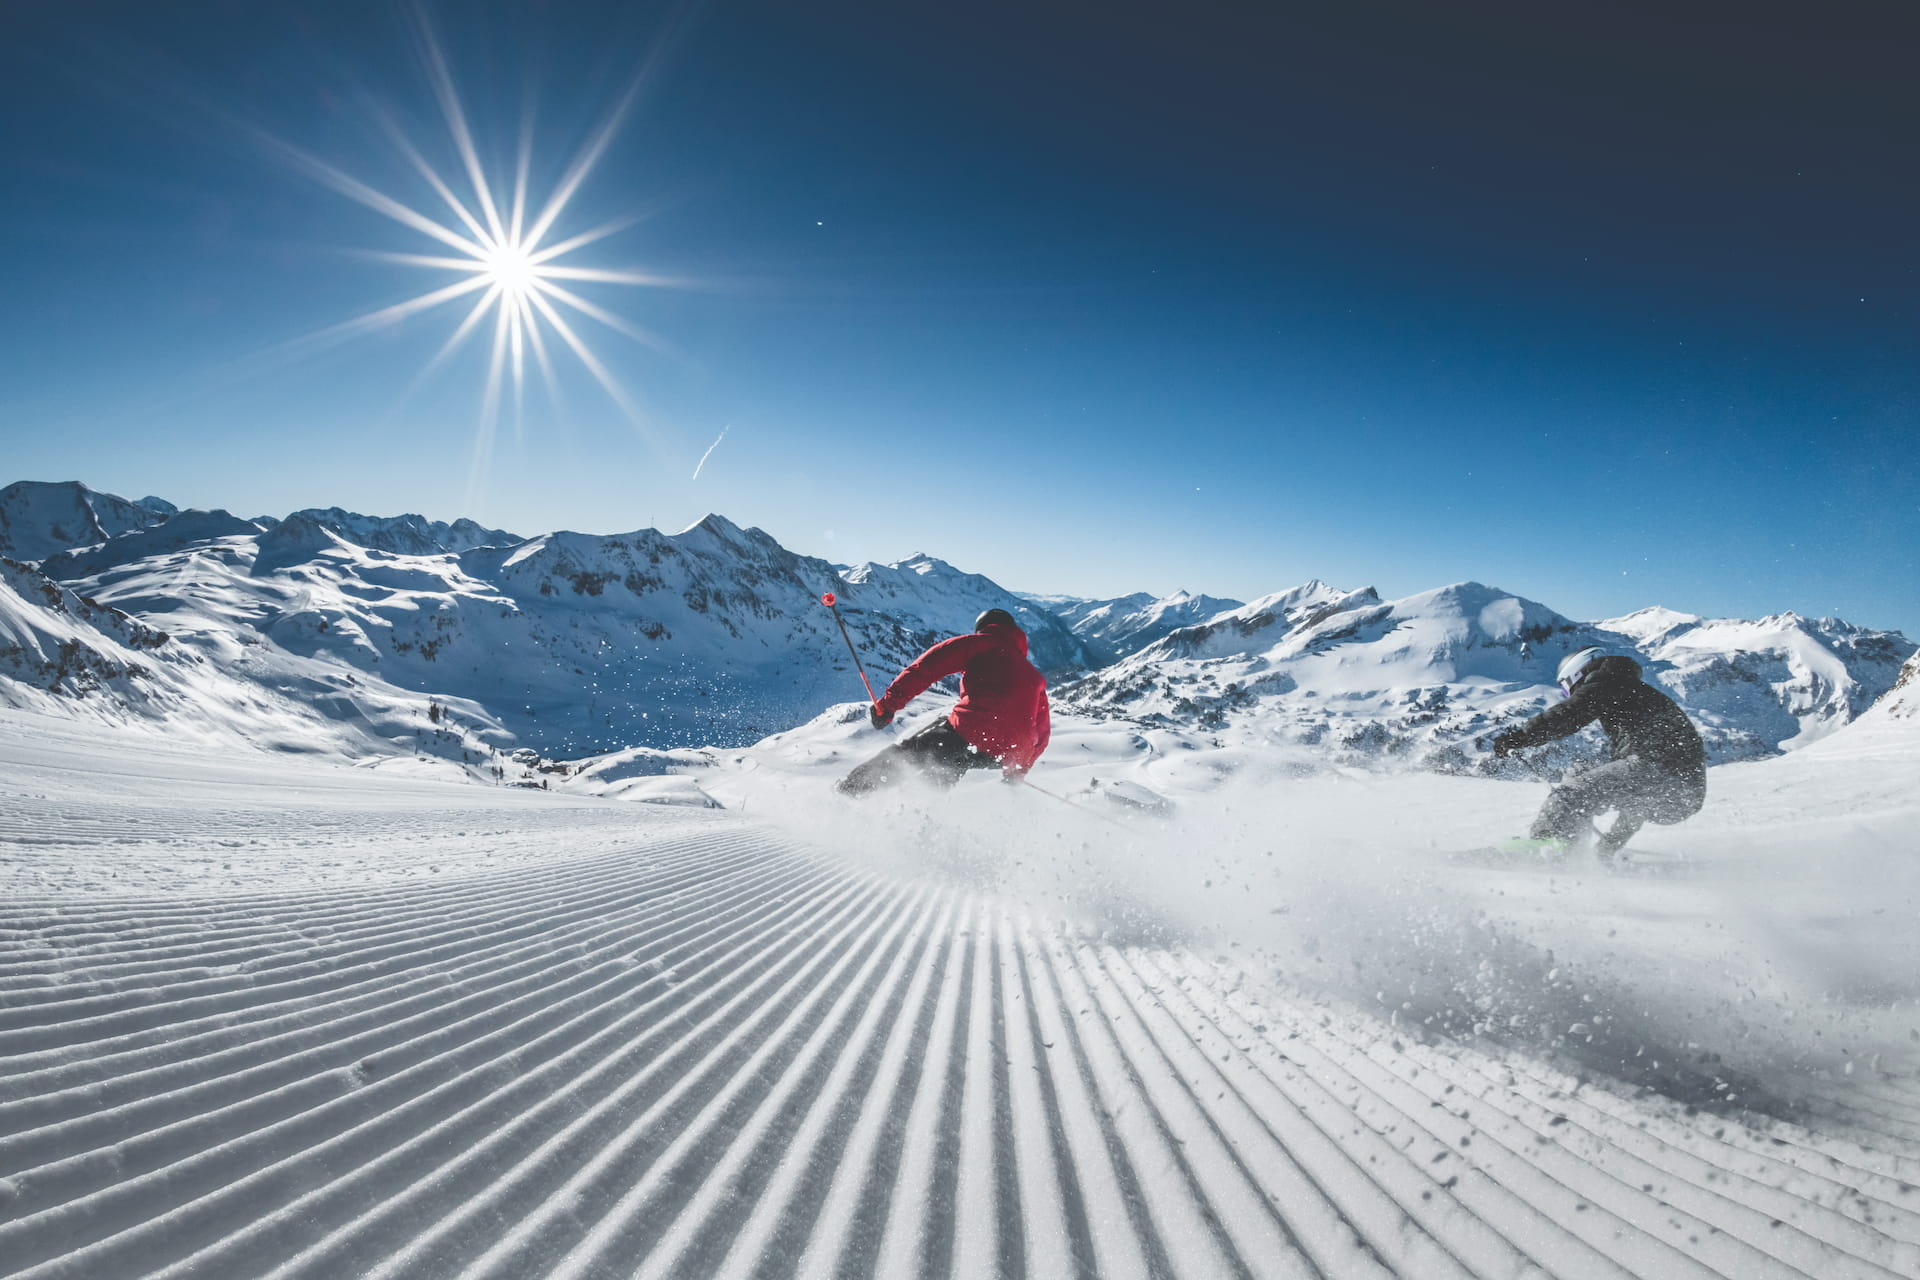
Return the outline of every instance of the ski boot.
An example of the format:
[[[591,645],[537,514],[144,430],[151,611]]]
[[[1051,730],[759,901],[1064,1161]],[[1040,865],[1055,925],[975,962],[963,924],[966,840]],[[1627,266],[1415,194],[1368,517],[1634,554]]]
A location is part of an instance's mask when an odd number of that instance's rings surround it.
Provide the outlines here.
[[[1595,850],[1602,864],[1609,867],[1625,861],[1618,856],[1644,823],[1644,818],[1623,812],[1617,815],[1610,828],[1603,832],[1595,827]]]

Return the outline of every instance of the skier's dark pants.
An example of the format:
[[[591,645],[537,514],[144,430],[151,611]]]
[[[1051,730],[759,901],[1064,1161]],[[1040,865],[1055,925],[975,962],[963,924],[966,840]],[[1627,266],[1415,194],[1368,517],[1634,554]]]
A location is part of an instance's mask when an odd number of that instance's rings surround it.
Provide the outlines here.
[[[1529,832],[1533,838],[1577,839],[1586,833],[1594,816],[1612,809],[1619,813],[1611,829],[1601,837],[1600,848],[1603,853],[1617,852],[1647,820],[1665,825],[1679,822],[1697,813],[1704,803],[1704,779],[1676,773],[1656,763],[1634,759],[1613,761],[1579,774],[1552,791]]]
[[[844,795],[863,795],[895,783],[907,776],[920,776],[940,787],[952,787],[969,769],[999,766],[999,759],[970,745],[945,719],[914,732],[855,769],[837,784],[837,790]]]

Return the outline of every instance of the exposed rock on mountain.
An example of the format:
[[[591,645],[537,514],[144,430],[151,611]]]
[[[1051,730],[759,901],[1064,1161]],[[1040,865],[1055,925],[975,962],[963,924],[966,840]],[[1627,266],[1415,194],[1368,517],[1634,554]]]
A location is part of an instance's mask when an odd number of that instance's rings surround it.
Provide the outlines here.
[[[1893,688],[1875,706],[1890,716],[1920,718],[1920,651],[1916,651],[1903,665]]]
[[[0,678],[0,699],[11,705],[32,705],[43,700],[22,694],[29,691],[80,698],[98,695],[115,684],[133,681],[149,674],[153,652],[168,644],[169,636],[123,613],[82,597],[21,562],[0,557]]]
[[[1873,735],[1884,741],[1896,741],[1920,751],[1920,651],[1916,651],[1902,666],[1892,688],[1884,694],[1843,734],[1835,738]]]
[[[314,659],[281,649],[251,626],[264,615],[259,601],[204,589],[219,582],[219,566],[245,573],[239,539],[225,539],[134,562],[140,567],[125,574],[123,600],[149,611],[142,617],[101,602],[16,561],[0,559],[0,706],[162,733],[173,741],[221,742],[375,763],[397,760],[419,752],[460,760],[479,775],[498,758],[493,745],[508,738],[484,708],[367,679],[326,655]],[[183,629],[177,632],[156,627],[158,619]]]

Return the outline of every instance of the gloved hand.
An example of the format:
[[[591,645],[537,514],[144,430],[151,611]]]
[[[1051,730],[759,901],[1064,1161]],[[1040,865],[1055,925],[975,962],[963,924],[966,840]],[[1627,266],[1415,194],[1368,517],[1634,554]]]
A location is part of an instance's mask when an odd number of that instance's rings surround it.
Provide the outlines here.
[[[877,705],[869,705],[869,719],[873,728],[878,729],[884,728],[892,723],[896,714],[890,711],[882,712]]]
[[[1002,765],[1002,782],[1009,785],[1016,785],[1025,780],[1026,769],[1009,765]]]
[[[1497,758],[1504,758],[1519,746],[1515,739],[1517,735],[1511,732],[1507,732],[1495,736],[1491,743],[1492,754]]]

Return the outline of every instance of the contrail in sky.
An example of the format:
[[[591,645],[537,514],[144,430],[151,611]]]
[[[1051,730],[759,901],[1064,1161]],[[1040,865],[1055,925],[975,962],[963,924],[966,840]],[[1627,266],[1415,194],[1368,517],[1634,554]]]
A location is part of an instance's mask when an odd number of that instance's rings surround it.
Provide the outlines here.
[[[723,428],[720,434],[704,453],[694,469],[691,479],[696,481],[706,461],[730,429],[730,425]]]

